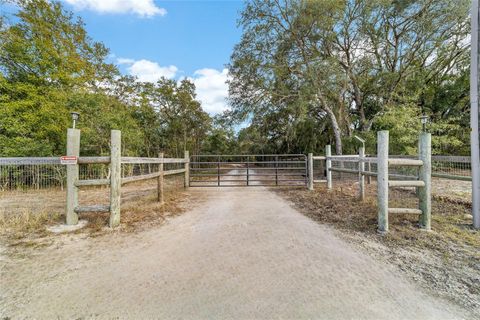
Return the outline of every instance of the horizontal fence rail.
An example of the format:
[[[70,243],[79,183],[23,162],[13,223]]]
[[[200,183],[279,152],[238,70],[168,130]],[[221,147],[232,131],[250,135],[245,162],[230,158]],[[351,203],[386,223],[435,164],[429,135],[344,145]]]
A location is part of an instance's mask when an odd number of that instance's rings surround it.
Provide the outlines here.
[[[307,160],[305,155],[301,154],[266,154],[264,155],[195,155],[190,158],[190,171],[191,171],[189,183],[191,187],[229,187],[252,186],[306,186],[308,178],[307,173]]]

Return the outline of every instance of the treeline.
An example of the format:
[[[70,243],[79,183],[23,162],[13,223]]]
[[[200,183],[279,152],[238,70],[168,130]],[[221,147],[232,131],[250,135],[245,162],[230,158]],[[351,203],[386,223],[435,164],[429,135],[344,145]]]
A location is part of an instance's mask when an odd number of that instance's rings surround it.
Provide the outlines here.
[[[244,31],[241,40],[235,47],[230,64],[230,98],[233,110],[229,115],[231,120],[241,122],[248,119],[252,124],[239,133],[239,145],[245,152],[264,153],[321,152],[325,143],[334,145],[337,154],[353,152],[358,144],[352,136],[359,135],[367,140],[367,152],[375,152],[375,131],[390,129],[391,153],[406,154],[415,152],[417,136],[421,128],[419,117],[426,114],[429,118],[428,130],[432,132],[434,153],[469,155],[469,0],[354,0],[332,1],[282,0],[253,0],[247,3],[239,22]]]
[[[123,154],[156,157],[161,150],[170,156],[183,156],[184,149],[194,153],[226,153],[233,147],[233,132],[202,110],[200,102],[196,100],[195,88],[192,82],[162,79],[155,83],[143,83],[132,77],[122,76],[116,66],[108,61],[109,49],[89,37],[80,18],[65,10],[59,2],[43,0],[21,0],[15,2],[19,9],[12,15],[3,14],[0,18],[0,157],[17,156],[57,156],[65,153],[66,130],[72,123],[70,112],[77,111],[81,116],[78,126],[82,131],[81,153],[85,155],[101,155],[109,153],[110,129],[122,130]]]

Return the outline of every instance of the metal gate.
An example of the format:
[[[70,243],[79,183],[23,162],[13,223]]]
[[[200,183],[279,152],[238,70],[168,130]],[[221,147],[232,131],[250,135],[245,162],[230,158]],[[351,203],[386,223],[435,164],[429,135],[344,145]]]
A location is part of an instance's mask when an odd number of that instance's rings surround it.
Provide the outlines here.
[[[189,185],[192,187],[230,187],[253,186],[307,186],[308,181],[307,166],[307,157],[302,154],[283,154],[281,155],[195,155],[190,157],[190,176]]]

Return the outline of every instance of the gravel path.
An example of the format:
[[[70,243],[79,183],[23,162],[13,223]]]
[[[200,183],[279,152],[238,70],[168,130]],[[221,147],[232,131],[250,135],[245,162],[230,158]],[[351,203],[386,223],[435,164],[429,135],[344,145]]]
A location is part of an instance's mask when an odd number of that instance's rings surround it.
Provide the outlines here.
[[[50,319],[95,318],[229,319],[276,318],[365,319],[464,319],[463,312],[449,303],[423,293],[417,286],[394,271],[393,267],[383,264],[360,252],[336,236],[330,228],[318,224],[291,208],[288,202],[263,187],[190,189],[192,199],[198,201],[193,209],[161,226],[134,234],[116,233],[97,238],[69,237],[65,244],[41,249],[28,256],[2,262],[0,285],[0,313],[1,317]]]

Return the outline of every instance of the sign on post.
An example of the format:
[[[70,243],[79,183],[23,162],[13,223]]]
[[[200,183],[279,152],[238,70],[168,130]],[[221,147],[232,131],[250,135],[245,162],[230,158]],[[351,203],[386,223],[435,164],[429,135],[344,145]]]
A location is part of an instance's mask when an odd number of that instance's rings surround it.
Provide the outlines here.
[[[63,156],[59,158],[62,165],[76,165],[78,161],[78,157],[74,156]]]

